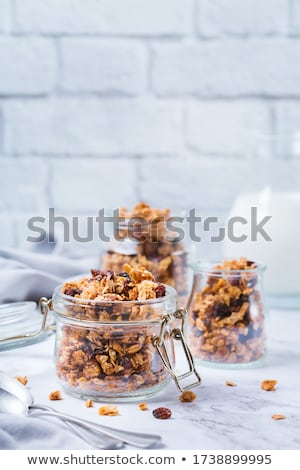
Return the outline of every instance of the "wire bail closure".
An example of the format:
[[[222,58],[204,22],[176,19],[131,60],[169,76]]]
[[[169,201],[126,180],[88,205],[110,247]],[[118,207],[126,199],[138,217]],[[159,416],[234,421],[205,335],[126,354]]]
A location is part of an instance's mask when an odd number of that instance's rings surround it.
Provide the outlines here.
[[[196,369],[193,357],[189,347],[185,339],[184,331],[185,327],[185,320],[188,313],[185,308],[180,308],[173,315],[165,315],[163,318],[159,335],[152,338],[152,341],[164,365],[173,379],[176,385],[181,392],[183,392],[200,385],[201,381],[201,377]],[[181,342],[189,368],[187,372],[178,375],[173,368],[169,354],[166,347],[167,327],[169,323],[174,318],[181,320],[181,324],[180,328],[173,328],[169,334],[173,339]],[[191,383],[184,386],[181,382],[190,377],[194,377],[197,379]]]

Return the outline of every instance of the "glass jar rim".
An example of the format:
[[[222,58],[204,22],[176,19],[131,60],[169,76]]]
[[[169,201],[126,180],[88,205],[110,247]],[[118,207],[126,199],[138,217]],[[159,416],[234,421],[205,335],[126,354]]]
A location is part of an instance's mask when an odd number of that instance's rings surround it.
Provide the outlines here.
[[[190,266],[193,270],[194,274],[198,274],[202,273],[207,274],[218,276],[227,275],[234,275],[252,273],[264,272],[266,269],[266,265],[263,263],[254,261],[255,267],[250,269],[228,269],[224,268],[218,269],[215,268],[216,265],[220,265],[224,260],[220,261],[221,260],[198,260],[190,264]],[[225,259],[225,261],[231,261],[226,259]]]
[[[69,307],[71,306],[84,308],[93,307],[101,307],[106,308],[120,306],[131,308],[137,306],[146,306],[163,305],[164,303],[175,302],[174,309],[174,314],[177,309],[177,293],[175,289],[170,286],[165,285],[167,294],[165,296],[153,299],[130,301],[124,301],[100,300],[96,301],[92,299],[85,299],[75,298],[62,293],[61,291],[63,284],[59,284],[54,291],[52,301],[52,307],[56,315],[67,319],[76,323],[80,323],[86,325],[91,324],[122,325],[146,324],[161,323],[161,318],[130,320],[122,320],[118,321],[114,320],[100,320],[76,318],[71,315],[67,315],[55,309],[55,302],[67,302]]]
[[[72,303],[77,306],[99,306],[106,305],[104,306],[115,305],[122,305],[126,306],[128,305],[132,306],[141,305],[146,305],[163,302],[177,296],[176,290],[171,286],[160,283],[166,288],[167,295],[153,299],[141,300],[130,300],[126,301],[122,300],[106,300],[84,299],[79,297],[75,297],[64,294],[61,290],[64,284],[61,284],[56,287],[53,294],[53,297],[59,297],[60,299],[68,301]]]

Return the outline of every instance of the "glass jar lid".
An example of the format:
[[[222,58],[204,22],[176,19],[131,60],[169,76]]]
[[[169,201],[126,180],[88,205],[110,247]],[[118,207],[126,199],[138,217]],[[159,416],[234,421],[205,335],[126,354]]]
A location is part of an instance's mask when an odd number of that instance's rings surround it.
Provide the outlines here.
[[[0,351],[11,349],[42,341],[52,333],[53,329],[53,317],[49,315],[47,325],[38,309],[36,302],[28,301],[18,302],[7,303],[0,305]]]

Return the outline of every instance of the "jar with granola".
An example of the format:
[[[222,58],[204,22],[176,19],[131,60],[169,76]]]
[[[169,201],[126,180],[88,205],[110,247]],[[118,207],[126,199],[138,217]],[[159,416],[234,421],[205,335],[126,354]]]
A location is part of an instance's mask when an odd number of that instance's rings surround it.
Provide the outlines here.
[[[194,282],[191,296],[188,305],[190,323],[189,342],[192,352],[196,358],[211,365],[227,366],[232,367],[258,365],[263,359],[265,355],[265,326],[266,310],[263,289],[263,274],[266,267],[258,263],[242,258],[238,260],[225,261],[220,264],[200,262],[194,266]]]
[[[101,267],[105,271],[110,270],[118,272],[123,270],[123,265],[126,263],[134,267],[142,266],[153,273],[157,281],[174,287],[177,292],[180,305],[185,307],[188,296],[189,288],[189,279],[188,252],[184,245],[183,241],[171,228],[171,221],[169,209],[155,209],[144,203],[139,203],[131,212],[124,208],[120,208],[119,213],[119,220],[115,235],[115,238],[102,258]]]
[[[91,270],[91,276],[56,287],[52,301],[52,307],[57,317],[57,329],[55,355],[57,376],[62,386],[67,392],[80,397],[104,401],[125,401],[153,396],[161,391],[169,382],[172,377],[181,390],[186,390],[181,384],[181,379],[192,376],[197,379],[190,387],[199,383],[200,379],[194,367],[193,361],[183,334],[183,327],[186,311],[177,308],[177,297],[174,289],[154,281],[153,275],[143,267],[135,269],[125,264],[124,271],[117,274],[111,271],[106,272]],[[181,342],[189,365],[189,372],[179,376],[174,372],[175,361],[174,340]],[[181,319],[182,328],[174,327],[173,318]]]

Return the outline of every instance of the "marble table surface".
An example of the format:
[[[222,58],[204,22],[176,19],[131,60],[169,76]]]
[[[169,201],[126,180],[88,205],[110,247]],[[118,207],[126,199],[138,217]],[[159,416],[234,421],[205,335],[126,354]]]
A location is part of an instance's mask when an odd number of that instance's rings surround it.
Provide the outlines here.
[[[259,368],[232,370],[216,369],[198,366],[204,383],[196,390],[197,400],[192,403],[181,403],[178,399],[179,393],[174,384],[170,383],[161,395],[148,401],[149,408],[153,409],[159,406],[168,406],[173,412],[172,419],[164,421],[154,419],[150,411],[141,412],[136,403],[119,404],[120,417],[98,417],[97,409],[87,409],[82,401],[64,394],[64,400],[50,403],[56,409],[111,426],[137,431],[162,434],[163,438],[163,449],[300,449],[300,311],[272,311],[270,315],[268,347],[269,351],[266,363]],[[45,342],[16,350],[0,352],[0,368],[11,375],[28,375],[30,387],[37,402],[49,404],[48,393],[59,388],[56,380],[53,359],[54,337]],[[278,379],[277,391],[272,392],[261,391],[260,384],[263,379]],[[274,414],[285,414],[286,420],[275,421],[270,417]],[[226,379],[235,382],[237,387],[225,386]]]

